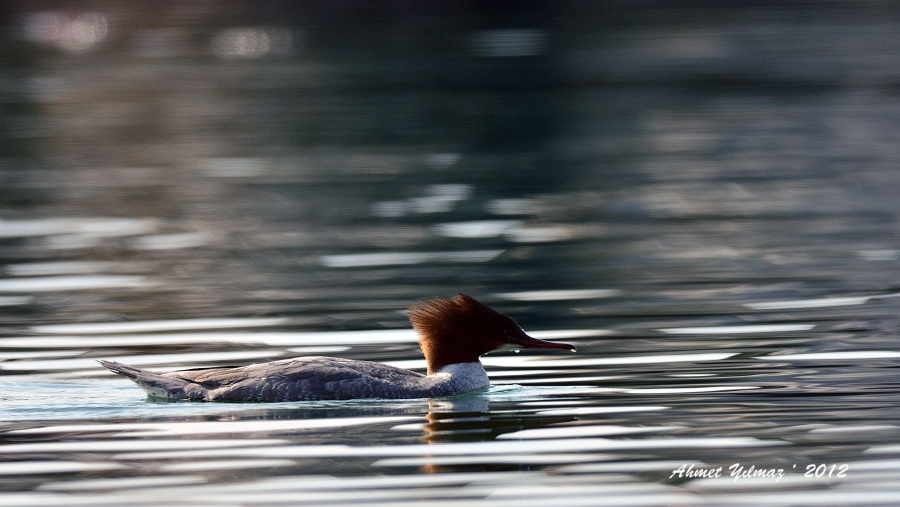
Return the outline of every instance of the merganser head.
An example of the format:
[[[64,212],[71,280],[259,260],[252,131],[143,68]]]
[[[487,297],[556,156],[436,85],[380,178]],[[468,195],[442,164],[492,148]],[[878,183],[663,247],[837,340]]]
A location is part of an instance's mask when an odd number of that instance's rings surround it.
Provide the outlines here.
[[[527,335],[513,319],[488,307],[465,294],[459,294],[453,299],[436,298],[423,300],[409,307],[408,314],[409,318],[420,339],[420,345],[427,362],[429,374],[435,373],[445,366],[458,363],[477,362],[481,355],[507,345],[518,348],[534,348],[574,350],[573,346],[565,343],[551,342],[537,339]]]

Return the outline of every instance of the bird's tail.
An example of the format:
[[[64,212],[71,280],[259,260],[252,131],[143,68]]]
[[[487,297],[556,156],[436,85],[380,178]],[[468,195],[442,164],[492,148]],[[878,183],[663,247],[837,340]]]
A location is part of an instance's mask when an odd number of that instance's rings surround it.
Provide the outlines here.
[[[129,378],[145,391],[149,397],[174,400],[203,399],[205,394],[202,387],[189,381],[155,372],[132,367],[114,361],[98,360],[100,364],[115,373]]]

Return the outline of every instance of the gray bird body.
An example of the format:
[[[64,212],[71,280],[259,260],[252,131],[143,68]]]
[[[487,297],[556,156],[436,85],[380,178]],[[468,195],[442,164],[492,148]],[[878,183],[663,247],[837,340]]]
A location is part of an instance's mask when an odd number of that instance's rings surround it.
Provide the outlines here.
[[[489,386],[487,375],[480,363],[464,363],[451,365],[434,374],[426,376],[419,373],[375,362],[330,357],[310,356],[245,366],[203,369],[160,373],[132,367],[109,361],[100,361],[103,366],[118,374],[128,377],[144,390],[150,397],[175,400],[276,402],[314,400],[339,400],[369,398],[404,399],[450,396]]]
[[[162,373],[136,368],[112,361],[99,361],[103,366],[132,380],[151,397],[178,400],[217,401],[274,402],[313,400],[340,400],[374,398],[403,399],[452,396],[489,386],[489,379],[479,359],[481,355],[505,346],[517,348],[574,349],[570,344],[543,341],[529,336],[512,319],[462,293],[451,299],[434,298],[412,305],[408,312],[412,325],[419,335],[421,347],[426,360],[428,375],[374,362],[331,357],[311,356],[236,367],[223,367]]]

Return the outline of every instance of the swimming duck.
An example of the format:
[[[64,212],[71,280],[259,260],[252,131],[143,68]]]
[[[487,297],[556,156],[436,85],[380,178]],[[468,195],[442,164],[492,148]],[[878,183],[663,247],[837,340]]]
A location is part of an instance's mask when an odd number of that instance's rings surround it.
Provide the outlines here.
[[[308,356],[243,366],[209,368],[160,373],[128,366],[117,362],[101,360],[100,364],[112,371],[131,379],[151,397],[176,400],[250,402],[278,402],[308,400],[341,400],[370,398],[405,399],[451,396],[486,387],[490,381],[478,357],[491,351],[506,347],[518,349],[557,349],[574,350],[573,345],[542,340],[528,336],[512,318],[494,310],[465,294],[459,294],[452,299],[436,298],[422,300],[409,307],[408,316],[419,337],[419,343],[427,364],[427,375],[375,362],[332,357]]]

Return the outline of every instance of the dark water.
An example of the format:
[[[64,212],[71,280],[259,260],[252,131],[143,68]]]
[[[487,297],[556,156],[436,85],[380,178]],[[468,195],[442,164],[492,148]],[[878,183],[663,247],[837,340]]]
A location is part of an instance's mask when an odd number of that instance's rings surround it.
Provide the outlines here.
[[[0,51],[0,505],[517,505],[893,505],[900,497],[899,392],[900,224],[900,11],[889,1],[803,6],[641,3],[566,3],[424,7],[365,3],[161,4],[153,9],[98,2],[65,6],[40,1],[3,14]],[[516,318],[532,335],[575,343],[579,353],[496,353],[483,358],[494,386],[485,391],[448,399],[264,404],[157,403],[95,364],[100,357],[162,370],[264,361],[313,353],[370,359],[425,370],[403,309],[418,298],[466,292]]]

